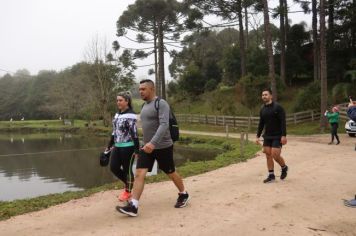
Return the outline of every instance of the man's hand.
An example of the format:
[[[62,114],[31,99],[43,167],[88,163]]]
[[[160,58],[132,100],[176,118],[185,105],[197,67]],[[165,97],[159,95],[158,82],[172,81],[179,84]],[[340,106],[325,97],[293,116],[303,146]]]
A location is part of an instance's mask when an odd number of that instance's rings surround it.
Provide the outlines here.
[[[149,143],[145,144],[142,148],[142,149],[144,152],[149,154],[152,153],[155,148],[155,147],[152,143]]]
[[[287,140],[286,136],[282,136],[281,139],[281,141],[282,145],[286,145],[287,144]]]
[[[354,106],[356,106],[356,102],[351,102],[348,104],[348,108],[350,108]]]
[[[257,145],[261,145],[259,137],[256,137],[256,141],[255,141]]]

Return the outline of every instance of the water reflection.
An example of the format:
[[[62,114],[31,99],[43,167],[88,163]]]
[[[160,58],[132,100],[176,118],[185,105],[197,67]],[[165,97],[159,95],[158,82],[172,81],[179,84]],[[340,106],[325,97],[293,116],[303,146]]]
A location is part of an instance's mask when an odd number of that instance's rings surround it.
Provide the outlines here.
[[[27,135],[21,134],[0,134],[0,200],[11,200],[37,196],[51,193],[55,193],[85,189],[116,181],[116,179],[107,168],[100,167],[98,161],[98,155],[107,142],[107,137],[91,137],[83,135],[59,134],[47,133],[49,134],[31,134]],[[177,167],[187,160],[193,161],[202,160],[206,160],[214,158],[217,152],[206,152],[184,147],[176,146],[174,155]]]

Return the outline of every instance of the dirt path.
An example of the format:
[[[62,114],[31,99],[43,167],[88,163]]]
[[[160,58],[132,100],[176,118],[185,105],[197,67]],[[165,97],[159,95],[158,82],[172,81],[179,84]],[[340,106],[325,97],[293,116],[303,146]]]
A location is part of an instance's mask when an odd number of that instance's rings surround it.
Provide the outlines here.
[[[173,205],[176,199],[176,190],[172,183],[166,182],[151,184],[146,186],[140,205],[139,218],[129,218],[115,211],[117,191],[110,191],[99,193],[87,198],[73,201],[38,212],[15,217],[9,220],[0,222],[0,232],[1,236],[10,235],[146,235],[296,235],[300,236],[309,235],[356,235],[356,209],[344,207],[341,198],[352,198],[356,192],[356,154],[354,147],[355,140],[342,135],[342,145],[326,145],[330,136],[290,137],[288,145],[282,150],[291,171],[286,181],[278,181],[272,184],[261,184],[266,174],[265,159],[261,154],[245,163],[236,164],[214,171],[185,179],[186,186],[192,197],[189,206],[183,209],[174,209]]]

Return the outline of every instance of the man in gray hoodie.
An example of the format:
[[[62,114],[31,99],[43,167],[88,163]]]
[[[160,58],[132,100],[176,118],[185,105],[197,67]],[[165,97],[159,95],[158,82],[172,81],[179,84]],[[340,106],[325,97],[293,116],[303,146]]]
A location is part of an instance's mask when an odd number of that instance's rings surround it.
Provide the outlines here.
[[[141,98],[145,101],[141,111],[141,117],[144,145],[141,150],[137,161],[136,172],[132,194],[132,198],[125,207],[117,207],[116,209],[122,213],[131,216],[137,216],[139,200],[143,191],[145,177],[147,172],[151,171],[155,160],[157,160],[159,168],[168,175],[178,189],[179,190],[178,197],[175,207],[177,208],[181,208],[186,206],[189,199],[189,195],[186,191],[182,179],[176,171],[173,156],[173,142],[170,133],[169,126],[170,108],[167,102],[163,99],[157,98],[153,81],[149,80],[142,80],[140,84],[139,90]]]

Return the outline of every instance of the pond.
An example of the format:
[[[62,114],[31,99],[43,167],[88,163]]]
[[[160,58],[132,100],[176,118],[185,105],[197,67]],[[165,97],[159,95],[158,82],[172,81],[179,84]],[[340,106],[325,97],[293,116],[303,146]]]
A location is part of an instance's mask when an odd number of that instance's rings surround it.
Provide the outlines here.
[[[101,167],[98,160],[99,154],[107,144],[108,138],[82,135],[65,134],[61,133],[21,134],[14,134],[6,133],[0,135],[0,201],[9,201],[17,199],[29,198],[54,193],[59,193],[67,191],[77,191],[86,189],[117,181],[110,171],[108,167]],[[208,160],[213,159],[221,151],[215,150],[201,150],[184,146],[175,145],[175,150],[174,157],[177,166],[184,164],[187,160],[192,161]]]

